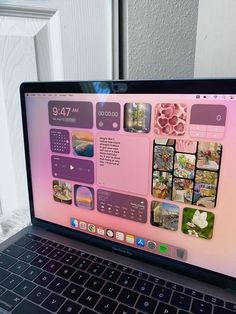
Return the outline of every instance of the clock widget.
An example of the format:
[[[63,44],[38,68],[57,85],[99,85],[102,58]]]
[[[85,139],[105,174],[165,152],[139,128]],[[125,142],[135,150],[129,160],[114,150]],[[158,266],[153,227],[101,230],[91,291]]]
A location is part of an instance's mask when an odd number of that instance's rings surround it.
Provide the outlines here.
[[[96,105],[96,123],[97,129],[104,130],[114,131],[118,131],[120,128],[120,105],[119,103],[111,102],[98,102]]]
[[[90,129],[93,128],[93,106],[91,102],[65,101],[49,101],[48,104],[49,121],[50,125],[56,126],[71,127]]]

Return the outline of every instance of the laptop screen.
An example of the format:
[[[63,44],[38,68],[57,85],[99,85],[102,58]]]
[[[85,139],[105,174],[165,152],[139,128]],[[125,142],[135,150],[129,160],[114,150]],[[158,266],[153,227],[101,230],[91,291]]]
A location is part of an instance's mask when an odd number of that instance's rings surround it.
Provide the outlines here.
[[[51,94],[44,93],[25,94],[30,161],[35,217],[50,222],[88,234],[92,237],[98,237],[141,250],[234,277],[236,277],[235,228],[236,215],[234,195],[235,191],[236,122],[236,95],[158,94],[109,94],[103,93]]]

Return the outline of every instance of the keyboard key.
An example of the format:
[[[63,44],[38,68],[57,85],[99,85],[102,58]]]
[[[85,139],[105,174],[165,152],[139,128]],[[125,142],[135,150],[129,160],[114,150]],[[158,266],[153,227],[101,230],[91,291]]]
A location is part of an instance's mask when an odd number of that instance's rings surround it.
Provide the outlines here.
[[[87,268],[91,265],[92,262],[88,260],[83,258],[79,258],[73,266],[77,269],[84,270],[84,271],[88,269]]]
[[[81,295],[84,290],[84,288],[75,284],[71,283],[65,290],[63,293],[63,296],[67,297],[73,300],[77,300],[80,295]]]
[[[62,258],[66,253],[60,250],[56,249],[55,249],[47,256],[53,259],[58,260]]]
[[[25,252],[25,249],[16,245],[12,244],[14,245],[11,245],[7,248],[3,250],[3,253],[10,255],[10,256],[18,258],[21,255]]]
[[[102,278],[109,280],[113,282],[116,282],[121,273],[121,272],[118,271],[111,268],[107,268],[104,273],[103,272]]]
[[[0,287],[0,295],[1,295],[7,290],[2,287]]]
[[[40,285],[44,287],[46,287],[55,277],[55,276],[47,272],[42,272],[34,281],[35,283]]]
[[[101,265],[97,263],[92,263],[90,267],[87,269],[87,273],[88,272],[94,275],[99,276],[102,274],[105,269],[105,266]]]
[[[47,239],[43,238],[40,240],[40,242],[45,244],[47,241]]]
[[[21,260],[29,263],[35,259],[35,258],[39,255],[33,252],[28,251],[24,253],[19,259]]]
[[[11,266],[16,262],[18,261],[14,258],[9,256],[2,253],[0,253],[0,267],[4,268],[5,269],[9,268]]]
[[[90,255],[89,258],[89,260],[94,261],[92,262],[102,263],[103,259],[99,257],[92,255]]]
[[[28,238],[24,237],[21,238],[14,243],[19,246],[24,247],[32,241]]]
[[[55,247],[60,250],[63,250],[65,246],[59,243],[56,243]]]
[[[74,314],[78,314],[81,308],[81,305],[80,305],[69,300],[68,299],[59,311],[58,314],[67,314],[65,313]]]
[[[145,279],[149,278],[148,277],[148,274],[141,272],[142,271],[133,270],[132,275],[133,275],[140,278]]]
[[[76,249],[74,249],[70,247],[65,246],[64,248],[64,252],[65,251],[69,253],[75,254],[76,253]]]
[[[144,296],[141,295],[139,298],[137,303],[135,307],[139,310],[140,310],[146,313],[154,313],[155,308],[157,303],[157,301],[148,297]]]
[[[224,306],[224,302],[223,300],[209,295],[205,295],[205,301],[219,306]]]
[[[118,303],[117,302],[107,298],[108,297],[102,297],[95,308],[99,313],[107,314],[114,313],[115,308],[116,308]]]
[[[31,265],[35,266],[39,268],[42,268],[49,260],[48,258],[41,255],[40,255],[34,259],[31,263]]]
[[[45,270],[51,273],[55,273],[62,265],[62,264],[53,260],[51,260],[42,268]]]
[[[177,308],[174,307],[161,302],[158,304],[157,311],[155,311],[159,314],[176,314],[177,312]]]
[[[187,310],[188,312],[190,305],[191,301],[191,297],[185,295],[177,292],[174,292],[171,300],[171,304],[184,310]]]
[[[24,271],[24,272],[20,275],[26,279],[30,280],[31,281],[35,279],[41,272],[39,269],[33,266],[30,267]]]
[[[157,277],[151,276],[149,276],[148,280],[156,284],[161,285],[165,285],[165,280],[162,279]]]
[[[122,265],[118,265],[117,268],[119,270],[122,272],[124,272],[130,274],[132,271],[132,269]]]
[[[85,290],[84,292],[79,299],[78,302],[90,308],[93,308],[97,302],[99,298],[99,295],[96,293],[89,290]]]
[[[64,303],[65,299],[65,298],[54,293],[52,293],[42,304],[42,306],[49,310],[53,312],[57,311],[62,304]]]
[[[103,260],[102,264],[103,264],[109,267],[116,268],[117,264],[113,262],[107,260]]]
[[[186,287],[184,293],[195,298],[201,299],[203,298],[203,294],[195,290],[187,288]]]
[[[119,301],[127,305],[132,306],[134,305],[138,297],[138,294],[137,293],[125,288],[124,287],[120,294],[118,298],[118,302]]]
[[[197,314],[207,314],[211,313],[212,307],[212,305],[203,301],[195,299],[193,299],[192,307],[191,309],[192,313]]]
[[[57,277],[51,282],[52,283],[48,286],[48,290],[49,289],[55,292],[60,293],[68,286],[69,282],[61,278]]]
[[[26,237],[33,240],[40,241],[42,238],[38,236],[31,233],[28,233],[24,236]]]
[[[75,269],[69,266],[65,265],[63,265],[57,272],[56,274],[61,277],[67,279],[69,279],[75,271]]]
[[[132,288],[133,287],[135,282],[136,282],[136,277],[135,277],[131,275],[126,274],[122,274],[119,279],[117,283],[128,288]]]
[[[36,251],[39,255],[40,254],[44,256],[47,256],[49,253],[53,251],[53,248],[47,245],[43,245]]]
[[[19,304],[13,311],[12,314],[23,314],[27,313],[32,314],[30,313],[37,314],[51,314],[51,312],[47,311],[47,310],[32,303],[27,300],[25,300]]]
[[[22,278],[14,274],[12,274],[6,278],[6,279],[0,284],[4,287],[11,290],[12,289],[19,284],[22,280]]]
[[[166,287],[171,289],[174,290],[179,291],[177,292],[182,292],[184,290],[183,286],[170,282],[167,282]]]
[[[79,285],[83,285],[87,280],[90,276],[86,273],[79,270],[72,276],[71,281],[74,282]]]
[[[217,306],[215,306],[214,309],[213,314],[235,314],[235,311],[228,310],[228,309]]]
[[[152,297],[161,301],[163,301],[167,303],[169,302],[171,295],[171,290],[167,288],[166,288],[156,285],[152,293]]]
[[[235,304],[230,302],[226,302],[226,308],[230,309],[231,310],[236,311],[236,302]]]
[[[94,276],[91,276],[93,277],[89,277],[91,278],[86,282],[85,287],[97,292],[101,289],[105,282],[104,280]]]
[[[78,258],[77,256],[73,254],[67,253],[66,255],[61,258],[60,262],[64,263],[68,265],[71,265],[75,263],[75,262]]]
[[[29,265],[21,261],[19,261],[13,265],[9,270],[16,274],[20,274],[26,269],[30,266]]]
[[[78,252],[77,250],[76,255],[80,256],[84,258],[88,258],[90,255],[87,253],[79,251]]]
[[[120,304],[117,309],[115,313],[116,314],[136,314],[136,311],[133,309],[129,307],[122,304]]]
[[[23,299],[15,294],[9,291],[7,291],[2,295],[0,297],[0,308],[2,308],[8,311],[10,311]]]
[[[115,299],[119,293],[121,289],[121,287],[117,285],[110,282],[107,282],[103,288],[101,292],[101,294],[105,295],[113,299]]]
[[[26,280],[25,280],[19,284],[14,290],[14,292],[15,292],[20,295],[24,297],[28,295],[35,287],[36,285]]]
[[[9,272],[5,270],[0,268],[0,282],[6,278],[6,277],[10,275],[10,272]]]
[[[53,241],[47,239],[45,243],[45,244],[50,245],[54,244],[53,243]]]
[[[31,251],[35,251],[39,249],[42,245],[42,243],[36,241],[32,241],[27,245],[26,244],[25,248]]]
[[[138,280],[135,285],[134,290],[143,294],[148,295],[149,295],[152,290],[154,285],[151,283],[142,279],[138,279]]]
[[[30,294],[28,297],[28,299],[38,304],[42,303],[49,294],[50,292],[47,290],[41,287],[36,287]]]

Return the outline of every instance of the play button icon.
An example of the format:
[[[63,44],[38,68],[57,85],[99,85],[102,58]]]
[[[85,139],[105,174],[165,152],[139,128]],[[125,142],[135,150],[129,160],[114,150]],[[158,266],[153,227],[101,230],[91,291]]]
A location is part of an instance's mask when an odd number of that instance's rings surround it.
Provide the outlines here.
[[[70,170],[73,170],[75,167],[71,165],[70,166]]]

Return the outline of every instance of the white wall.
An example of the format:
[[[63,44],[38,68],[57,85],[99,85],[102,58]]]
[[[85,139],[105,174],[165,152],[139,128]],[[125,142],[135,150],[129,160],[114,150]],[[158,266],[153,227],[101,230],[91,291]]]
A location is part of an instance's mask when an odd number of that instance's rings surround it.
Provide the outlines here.
[[[195,77],[236,77],[236,32],[235,34],[236,26],[236,0],[200,0],[199,3],[198,23],[197,32],[196,48],[195,61],[195,69],[194,73]]]
[[[125,77],[131,79],[161,79],[179,77],[193,77],[194,73],[194,60],[196,37],[198,9],[198,0],[131,0],[124,0],[124,7],[123,18],[125,39],[124,40],[124,48],[125,58],[124,62],[125,68]]]

